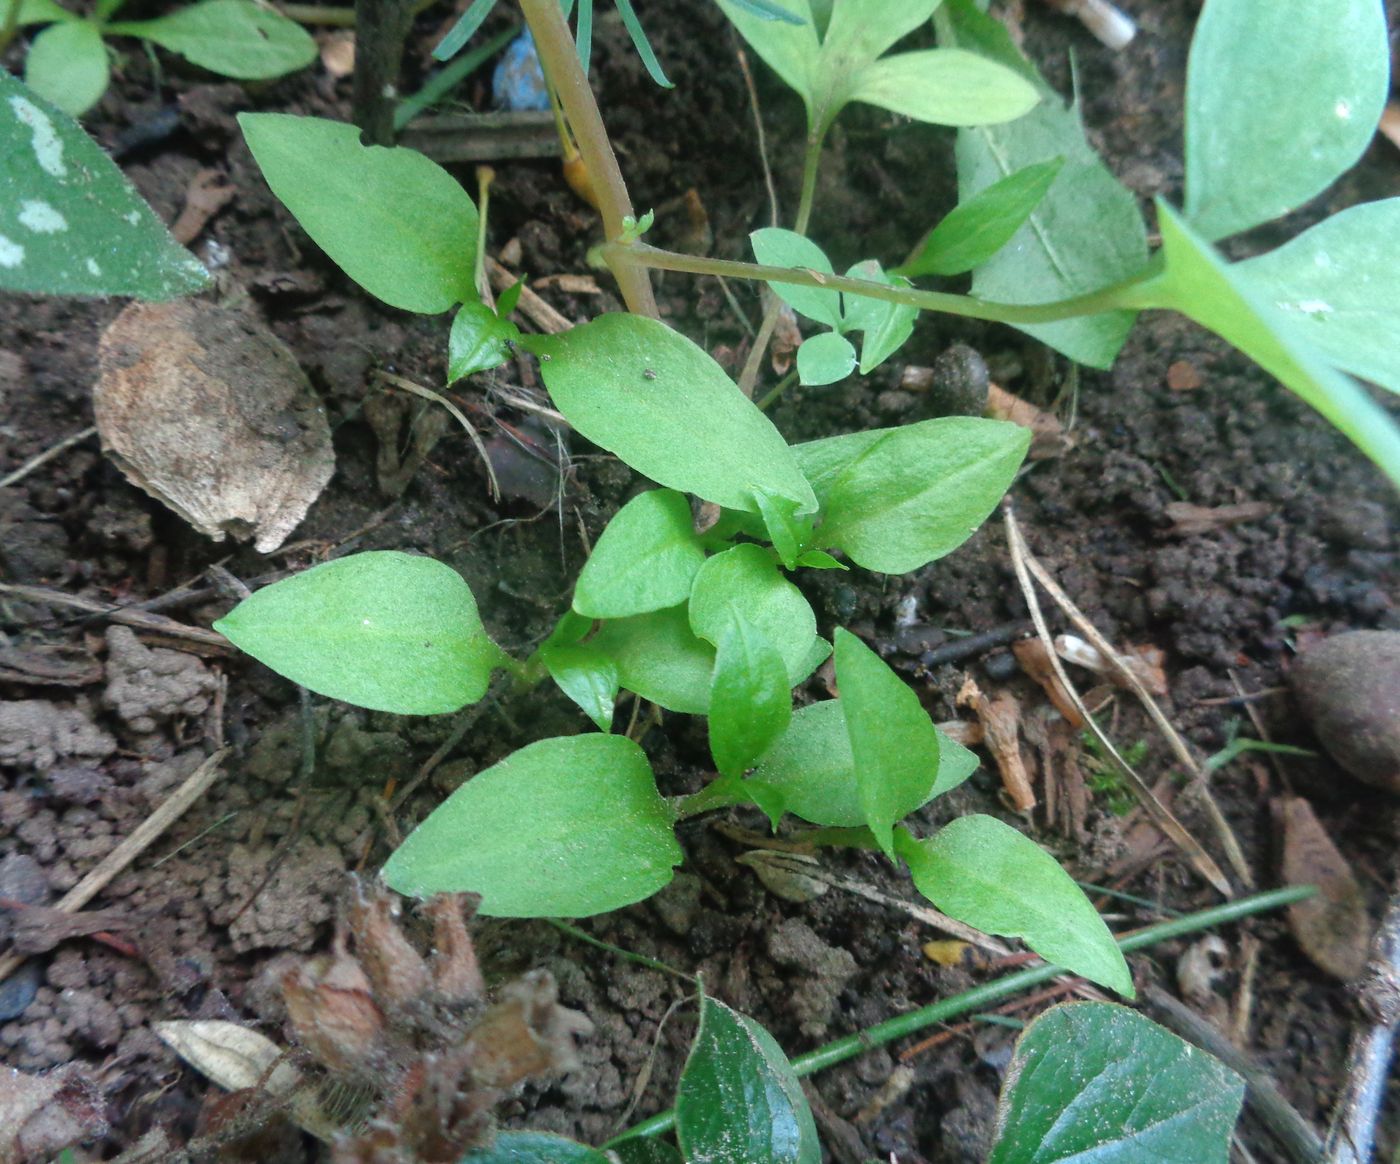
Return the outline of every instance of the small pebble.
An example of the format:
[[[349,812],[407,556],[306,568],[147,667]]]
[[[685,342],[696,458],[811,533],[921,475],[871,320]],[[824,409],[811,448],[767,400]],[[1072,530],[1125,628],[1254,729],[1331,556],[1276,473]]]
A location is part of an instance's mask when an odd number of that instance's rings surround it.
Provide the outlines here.
[[[0,896],[31,905],[46,905],[50,896],[50,886],[40,865],[31,856],[15,853],[0,861]],[[0,1023],[19,1017],[30,1005],[44,979],[44,969],[41,961],[30,959],[0,984]],[[8,920],[0,917],[0,927],[8,938]]]
[[[989,380],[989,371],[983,358],[976,350],[965,344],[954,344],[937,357],[932,366],[932,381],[929,391],[928,409],[931,416],[981,416],[987,408]]]
[[[1400,794],[1400,631],[1369,631],[1351,631],[1331,637],[1304,653],[1289,673],[1296,698],[1319,741],[1341,766],[1367,785]]]

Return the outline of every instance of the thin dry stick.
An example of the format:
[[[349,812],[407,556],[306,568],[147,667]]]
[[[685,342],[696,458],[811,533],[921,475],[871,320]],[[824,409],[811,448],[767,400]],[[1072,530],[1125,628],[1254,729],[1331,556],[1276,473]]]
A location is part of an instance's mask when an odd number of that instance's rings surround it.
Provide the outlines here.
[[[1093,734],[1159,829],[1174,842],[1201,876],[1228,899],[1235,895],[1223,872],[1190,833],[1162,803],[1143,780],[1121,755],[1108,737],[1097,725],[1067,673],[1055,650],[1029,571],[1029,554],[1010,506],[1004,507],[1004,518],[1013,566],[1037,632],[1047,648],[1048,660],[1071,700]],[[1112,647],[1103,652],[1113,658]]]
[[[1017,536],[1026,566],[1089,642],[1096,648],[1126,685],[1133,691],[1181,764],[1186,768],[1190,778],[1189,785],[1199,796],[1218,839],[1238,877],[1245,886],[1252,889],[1255,883],[1240,845],[1210,792],[1206,773],[1136,674],[1126,664],[1113,646],[1078,608],[1026,546],[1018,531]],[[1016,524],[1009,508],[1007,514],[1008,527]],[[1052,659],[1056,655],[1051,646]]]
[[[67,607],[103,617],[107,620],[151,633],[189,640],[225,653],[232,653],[233,647],[225,637],[215,631],[186,625],[158,614],[150,613],[134,607],[124,607],[39,586],[0,583],[0,597],[8,597],[24,601]]]
[[[97,427],[91,426],[61,441],[34,457],[0,480],[0,488],[8,487],[17,483],[33,471],[75,445],[97,433]]]
[[[487,472],[490,496],[494,499],[500,499],[499,486],[492,463],[485,446],[477,430],[455,404],[442,395],[411,380],[380,369],[376,374],[379,379],[405,391],[440,405],[461,425],[478,452]]]
[[[572,322],[527,286],[522,288],[517,307],[534,324],[547,334],[559,334],[575,326]],[[497,293],[501,293],[521,279],[494,258],[487,256],[486,267],[492,285]]]
[[[64,913],[77,913],[205,794],[219,774],[219,767],[231,749],[224,748],[210,755],[180,787],[59,901],[53,908]],[[25,961],[20,955],[8,954],[0,958],[0,982],[9,977]]]
[[[766,137],[762,122],[758,95],[744,49],[738,48],[735,53],[743,76],[754,120],[757,138],[758,150],[770,205],[771,225],[776,228],[779,224],[778,200],[766,149]]]

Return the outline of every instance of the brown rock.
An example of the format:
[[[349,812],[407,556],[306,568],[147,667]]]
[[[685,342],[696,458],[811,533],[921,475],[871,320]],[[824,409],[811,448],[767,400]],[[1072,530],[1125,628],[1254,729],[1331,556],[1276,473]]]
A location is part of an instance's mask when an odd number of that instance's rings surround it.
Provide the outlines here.
[[[1353,631],[1334,636],[1305,652],[1289,674],[1297,700],[1320,742],[1342,767],[1364,783],[1394,793],[1400,793],[1400,631]]]

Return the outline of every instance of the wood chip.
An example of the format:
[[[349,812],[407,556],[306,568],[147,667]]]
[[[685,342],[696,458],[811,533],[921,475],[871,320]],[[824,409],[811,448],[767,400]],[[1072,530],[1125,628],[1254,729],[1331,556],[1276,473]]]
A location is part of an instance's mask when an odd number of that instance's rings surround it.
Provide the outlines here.
[[[1060,455],[1073,446],[1072,440],[1065,432],[1059,418],[1007,391],[994,383],[989,383],[986,414],[990,418],[1010,421],[1032,430],[1032,442],[1026,458],[1030,461],[1049,459]]]
[[[1199,370],[1188,360],[1179,360],[1174,362],[1168,367],[1166,377],[1168,386],[1171,390],[1180,392],[1193,391],[1202,387],[1204,380]]]
[[[1164,507],[1165,514],[1174,522],[1167,532],[1169,536],[1184,537],[1199,535],[1245,522],[1258,520],[1273,513],[1275,507],[1265,502],[1250,502],[1214,507],[1204,507],[1185,502],[1171,502]]]
[[[203,169],[197,172],[187,188],[184,205],[178,217],[171,227],[171,234],[183,245],[188,245],[201,233],[210,220],[232,201],[236,194],[236,189],[225,173],[212,169]]]
[[[1037,801],[1019,744],[1020,706],[1016,699],[1006,692],[990,700],[969,675],[955,699],[958,706],[971,708],[981,722],[985,735],[985,744],[996,763],[1009,799],[1016,812],[1030,812],[1036,805]]]
[[[1394,145],[1400,149],[1400,103],[1391,101],[1385,108],[1379,122],[1379,131]]]

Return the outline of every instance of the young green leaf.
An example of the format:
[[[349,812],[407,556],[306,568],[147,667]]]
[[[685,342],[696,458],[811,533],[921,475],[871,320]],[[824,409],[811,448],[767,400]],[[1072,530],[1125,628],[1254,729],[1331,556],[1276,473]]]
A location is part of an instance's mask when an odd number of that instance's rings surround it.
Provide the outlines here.
[[[834,330],[812,336],[802,342],[797,351],[796,362],[800,382],[807,386],[820,386],[834,383],[851,374],[856,368],[857,358],[854,346],[843,336]]]
[[[710,684],[715,662],[715,647],[692,633],[685,606],[681,605],[664,610],[606,622],[589,644],[615,661],[621,686],[666,709],[682,713],[703,715],[709,711]]]
[[[773,1037],[758,1023],[708,996],[702,996],[699,1028],[676,1090],[676,1135],[687,1164],[819,1164],[822,1155],[813,1117],[794,1070]]]
[[[770,552],[759,546],[745,543],[708,558],[694,578],[689,605],[690,625],[695,634],[717,646],[729,630],[742,620],[756,628],[781,656],[793,687],[805,677],[807,661],[817,640],[815,616],[809,603],[797,588],[781,574]]]
[[[318,693],[367,708],[403,714],[447,713],[480,699],[487,690],[492,670],[503,662],[503,653],[485,634],[470,587],[455,570],[435,560],[394,551],[370,551],[327,562],[260,589],[213,625],[235,645],[288,679]]]
[[[755,532],[754,536],[767,536],[784,567],[790,570],[796,568],[803,550],[812,538],[814,523],[811,515],[797,516],[795,503],[789,499],[775,496],[759,488],[754,494],[763,528],[761,533]]]
[[[1166,269],[1157,277],[1128,290],[1134,307],[1164,307],[1177,310],[1229,341],[1321,413],[1368,455],[1393,481],[1400,485],[1400,429],[1358,383],[1334,369],[1294,333],[1293,323],[1260,297],[1255,278],[1224,262],[1204,240],[1198,238],[1170,205],[1159,199],[1158,212]]]
[[[867,375],[882,363],[905,343],[912,333],[919,312],[914,307],[848,294],[843,296],[845,327],[847,331],[860,330],[863,334],[860,362],[861,375]],[[911,286],[907,278],[886,274],[877,260],[866,260],[853,266],[847,273],[849,277],[867,280],[890,286]]]
[[[725,632],[719,642],[711,688],[708,726],[711,751],[718,771],[725,776],[738,777],[755,764],[787,727],[791,718],[791,684],[781,655],[755,626],[741,616]]]
[[[1043,95],[1042,103],[1024,117],[1006,124],[959,131],[956,149],[960,204],[966,204],[983,191],[1028,166],[1062,158],[1064,170],[1012,240],[973,272],[972,293],[985,299],[1020,304],[1051,302],[1090,292],[1138,275],[1147,263],[1146,231],[1134,195],[1117,181],[1088,144],[1077,105],[1066,106],[1017,49],[1000,23],[979,10],[974,0],[947,0],[937,17],[941,41],[979,53],[1025,75]],[[1125,310],[1024,327],[1020,329],[1082,364],[1105,369],[1112,364],[1136,317]]]
[[[1045,197],[1064,164],[1063,156],[1028,165],[994,182],[965,200],[939,222],[923,240],[914,256],[895,271],[907,277],[956,275],[974,269],[987,261],[1011,240]]]
[[[18,11],[13,20],[16,27],[22,27],[33,24],[46,24],[58,22],[81,22],[82,18],[52,0],[0,0],[0,26],[6,20],[11,9],[17,4]]]
[[[867,822],[844,712],[840,700],[825,700],[799,709],[792,714],[790,725],[763,756],[756,772],[745,782],[748,787],[768,790],[767,802],[776,807],[777,818],[785,810],[814,824],[833,827],[860,827]],[[937,752],[921,755],[921,762],[938,776],[932,787],[891,806],[895,819],[900,819],[962,783],[978,766],[977,756],[935,729]],[[906,733],[905,744],[927,747],[927,734],[918,728]]]
[[[321,119],[278,114],[243,113],[238,118],[247,141],[270,187],[312,238],[357,284],[389,305],[430,315],[478,299],[473,280],[478,214],[469,196],[446,171],[423,155],[409,149],[362,145],[356,126]]]
[[[1012,121],[1030,112],[1041,99],[1034,86],[1013,70],[979,55],[954,48],[942,48],[897,54],[868,64],[857,76],[849,97],[923,122],[949,126],[988,126]]]
[[[913,691],[860,639],[838,626],[834,638],[835,669],[842,710],[856,776],[863,819],[886,854],[894,858],[893,825],[910,811],[909,804],[921,804],[933,796],[938,781],[939,744],[936,729]]]
[[[756,261],[765,265],[802,269],[822,274],[835,274],[830,261],[818,245],[804,236],[782,228],[770,227],[751,232],[750,238]],[[797,312],[838,332],[842,325],[842,294],[833,290],[773,282],[769,285],[775,294]]]
[[[498,1132],[492,1146],[471,1151],[461,1159],[460,1164],[611,1164],[610,1157],[603,1152],[554,1134],[526,1131]]]
[[[447,381],[449,385],[474,373],[498,367],[512,357],[511,346],[520,336],[519,328],[503,314],[499,315],[480,301],[472,301],[463,304],[456,313],[450,330]]]
[[[87,296],[128,295],[151,300],[166,300],[205,289],[211,282],[203,266],[174,239],[105,153],[72,120],[0,68],[0,235],[0,288],[17,292]]]
[[[944,417],[886,430],[874,430],[795,446],[798,461],[816,489],[825,519],[817,533],[820,544],[840,548],[862,567],[886,573],[906,573],[947,554],[968,538],[995,507],[1015,476],[1029,446],[1030,431],[1011,423],[966,417]]]
[[[181,55],[202,68],[236,79],[254,80],[275,78],[305,67],[317,59],[316,43],[305,29],[273,9],[247,0],[204,0],[150,21],[115,23],[109,26],[110,33],[142,37]]]
[[[1359,159],[1374,134],[1388,94],[1390,53],[1383,6],[1373,0],[1315,0],[1303,5],[1280,4],[1273,0],[1207,0],[1198,22],[1188,60],[1185,118],[1185,218],[1208,242],[1231,235],[1289,212],[1329,186]]]
[[[591,619],[615,619],[674,606],[687,600],[695,574],[704,562],[704,551],[694,529],[690,504],[685,496],[672,490],[649,490],[631,499],[614,516],[604,530],[578,578],[573,599],[573,610]]]
[[[521,345],[540,357],[542,376],[558,408],[583,437],[614,453],[640,473],[672,489],[687,492],[732,509],[754,512],[753,492],[757,487],[798,502],[799,512],[815,511],[816,501],[789,448],[778,431],[703,349],[657,320],[621,313],[604,315],[559,335],[522,335]]]
[[[641,748],[625,736],[592,734],[546,739],[526,746],[467,781],[414,830],[391,856],[380,874],[389,886],[408,896],[426,897],[439,892],[474,892],[482,895],[481,913],[500,917],[589,916],[640,901],[666,886],[683,855],[673,833],[674,813],[656,790],[653,773]]]
[[[101,98],[109,83],[109,65],[107,49],[97,26],[85,21],[66,21],[51,25],[34,38],[25,60],[25,82],[38,94],[73,116],[83,115]]]
[[[1317,349],[1332,365],[1400,393],[1400,245],[1400,197],[1353,206],[1329,217],[1274,251],[1234,265],[1231,269],[1253,282],[1258,297],[1270,300],[1289,321],[1291,331]]]
[[[780,21],[765,18],[751,11],[745,0],[717,0],[719,7],[761,59],[791,88],[802,98],[809,111],[809,125],[811,120],[812,88],[810,75],[820,53],[820,42],[808,0],[769,0],[773,7],[781,8],[789,17]]]
[[[1135,994],[1131,973],[1108,928],[1078,886],[1051,856],[1015,829],[990,816],[976,814],[959,817],[930,838],[916,841],[901,832],[897,851],[908,862],[916,888],[946,914],[989,933],[1020,938],[1042,957],[1132,999]]]
[[[1245,1082],[1221,1062],[1128,1008],[1104,1003],[1070,1003],[1053,1007],[1034,1021],[1019,1038],[999,1102],[996,1123],[998,1137],[987,1164],[1053,1164],[1072,1161],[1190,1161],[1194,1164],[1225,1164],[1230,1157],[1230,1139],[1244,1096]]]
[[[584,711],[600,730],[606,732],[611,729],[614,707],[620,684],[616,662],[593,644],[555,645],[541,651],[541,658],[550,675],[563,692]]]
[[[848,572],[850,568],[826,552],[821,550],[807,550],[800,555],[797,561],[799,567],[818,569],[835,569]]]

